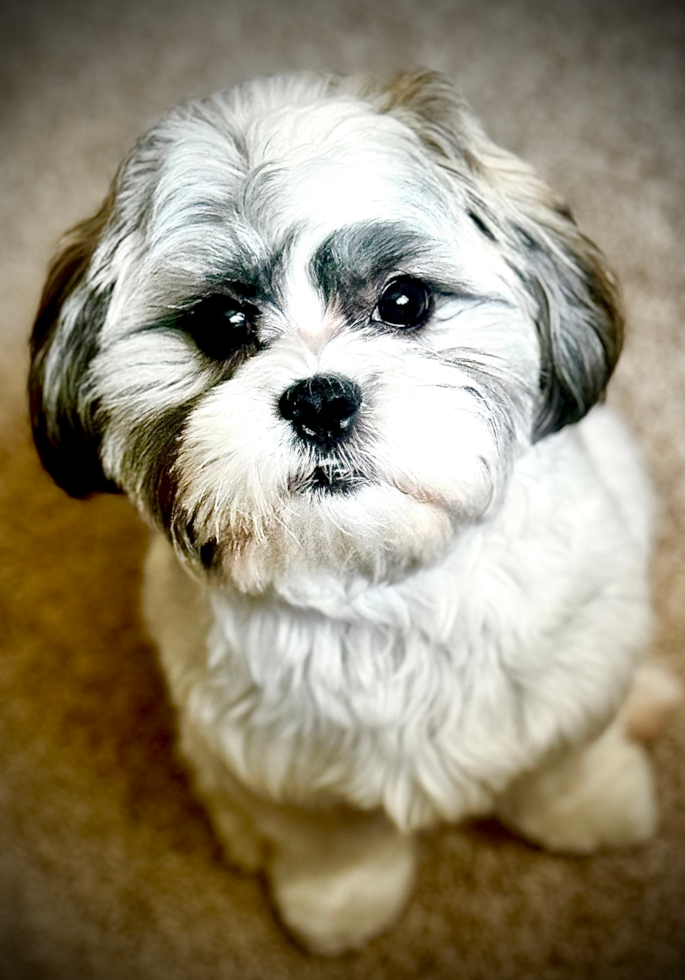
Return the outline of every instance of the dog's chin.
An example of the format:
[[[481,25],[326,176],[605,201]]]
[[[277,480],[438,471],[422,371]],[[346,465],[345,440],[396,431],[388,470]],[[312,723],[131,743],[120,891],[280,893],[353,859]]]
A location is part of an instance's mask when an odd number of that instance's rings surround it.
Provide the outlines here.
[[[241,519],[228,524],[213,543],[210,575],[215,585],[222,581],[246,594],[258,594],[270,591],[289,596],[306,582],[334,580],[338,583],[396,581],[418,567],[434,561],[444,550],[454,533],[454,516],[444,502],[435,497],[365,480],[360,474],[339,474],[329,469],[316,467],[271,514],[252,521]]]
[[[371,482],[366,474],[359,470],[353,470],[335,460],[323,459],[314,466],[303,473],[292,476],[288,484],[288,492],[295,496],[313,496],[320,504],[331,495],[347,495],[356,493]]]

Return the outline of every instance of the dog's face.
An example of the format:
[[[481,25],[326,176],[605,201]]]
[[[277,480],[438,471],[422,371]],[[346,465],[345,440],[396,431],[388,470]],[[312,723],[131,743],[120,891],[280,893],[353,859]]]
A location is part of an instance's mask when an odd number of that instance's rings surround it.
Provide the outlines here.
[[[171,112],[147,133],[127,158],[100,213],[76,229],[53,265],[34,332],[31,392],[35,438],[46,467],[76,497],[100,489],[123,489],[171,537],[183,561],[196,571],[255,592],[308,573],[388,578],[434,558],[455,534],[499,506],[513,463],[534,441],[582,416],[601,394],[620,351],[621,333],[613,290],[592,245],[580,235],[564,207],[527,167],[489,142],[447,82],[437,76],[403,76],[387,87],[314,76],[289,76],[256,81]]]

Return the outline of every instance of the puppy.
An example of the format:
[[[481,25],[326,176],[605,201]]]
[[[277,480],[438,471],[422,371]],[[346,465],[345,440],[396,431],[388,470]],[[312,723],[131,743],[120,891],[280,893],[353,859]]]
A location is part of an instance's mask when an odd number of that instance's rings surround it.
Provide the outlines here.
[[[143,606],[178,714],[180,745],[229,858],[246,869],[264,869],[279,916],[292,934],[312,950],[332,955],[357,946],[395,920],[408,897],[415,869],[414,830],[492,813],[541,846],[574,852],[644,841],[656,828],[654,793],[646,754],[616,720],[649,637],[650,492],[625,429],[600,401],[621,349],[622,329],[616,286],[597,249],[577,228],[565,203],[525,164],[490,141],[447,78],[424,73],[399,76],[388,84],[305,73],[258,79],[172,110],[148,130],[125,159],[99,213],[72,231],[52,265],[33,334],[30,391],[36,445],[47,470],[71,496],[122,490],[156,531],[147,564]]]

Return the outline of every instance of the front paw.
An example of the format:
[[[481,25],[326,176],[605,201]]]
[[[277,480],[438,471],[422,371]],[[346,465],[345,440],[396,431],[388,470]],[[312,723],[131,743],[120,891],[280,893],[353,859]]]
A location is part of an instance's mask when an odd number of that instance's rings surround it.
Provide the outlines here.
[[[565,755],[516,781],[498,802],[497,814],[503,822],[529,839],[551,850],[578,853],[589,853],[605,847],[627,846],[643,842],[654,834],[657,823],[657,811],[650,764],[643,746],[629,742],[618,725],[613,725],[588,746]]]
[[[304,946],[319,954],[333,956],[358,947],[393,923],[404,907],[413,884],[416,863],[415,848],[413,839],[394,833],[374,842],[373,849],[365,849],[355,855],[332,855],[306,859],[277,856],[269,870],[273,898],[284,925]]]

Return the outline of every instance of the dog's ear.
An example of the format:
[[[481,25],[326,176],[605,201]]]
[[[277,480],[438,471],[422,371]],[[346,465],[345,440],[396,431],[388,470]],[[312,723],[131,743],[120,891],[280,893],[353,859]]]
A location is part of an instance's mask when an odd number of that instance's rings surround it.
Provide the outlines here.
[[[558,211],[558,221],[531,208],[526,220],[512,222],[514,252],[510,260],[533,303],[533,311],[541,349],[540,404],[533,435],[538,439],[582,418],[595,403],[603,398],[606,386],[617,362],[623,343],[623,320],[616,282],[593,243],[580,233],[569,214]]]
[[[536,440],[582,418],[602,396],[620,354],[623,337],[623,320],[617,286],[597,247],[579,231],[565,202],[525,163],[490,141],[461,95],[447,77],[436,73],[401,74],[374,96],[380,110],[395,115],[415,131],[438,164],[459,179],[470,217],[493,247],[499,247],[521,283],[539,335],[541,354],[540,403],[533,434]]]
[[[94,284],[88,275],[93,257],[114,209],[114,190],[111,190],[97,214],[78,225],[66,235],[50,266],[31,339],[31,367],[29,379],[29,401],[34,440],[44,466],[58,484],[74,497],[83,497],[95,491],[115,492],[118,488],[104,475],[99,456],[99,439],[95,417],[96,405],[88,389],[87,374],[90,363],[98,348],[99,334],[106,315],[112,286]]]

